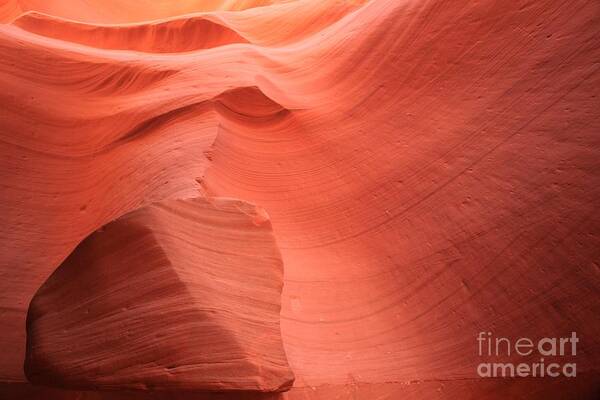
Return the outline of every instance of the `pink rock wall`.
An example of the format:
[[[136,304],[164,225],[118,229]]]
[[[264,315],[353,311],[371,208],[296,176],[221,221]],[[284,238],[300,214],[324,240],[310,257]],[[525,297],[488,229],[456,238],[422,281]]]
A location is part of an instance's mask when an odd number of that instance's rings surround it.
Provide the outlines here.
[[[0,184],[0,245],[0,350],[1,393],[10,398],[40,397],[136,398],[153,394],[59,391],[28,386],[23,371],[26,337],[25,318],[32,296],[87,235],[121,216],[153,202],[194,197],[232,197],[258,205],[269,214],[285,273],[280,317],[282,345],[296,382],[286,394],[260,395],[294,399],[505,398],[597,398],[600,325],[600,203],[600,4],[592,1],[495,1],[465,2],[408,0],[334,1],[27,1],[7,0],[0,5]],[[576,361],[577,378],[485,379],[477,374],[479,332],[512,339],[579,336]],[[524,358],[513,352],[500,362],[538,362],[539,354]]]

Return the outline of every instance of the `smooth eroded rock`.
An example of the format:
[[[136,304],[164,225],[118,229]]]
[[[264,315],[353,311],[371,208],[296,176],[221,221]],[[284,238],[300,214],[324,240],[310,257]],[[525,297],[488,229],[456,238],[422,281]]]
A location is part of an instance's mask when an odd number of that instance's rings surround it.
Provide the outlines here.
[[[235,200],[188,199],[156,203],[123,216],[86,238],[42,286],[33,298],[28,312],[26,374],[30,382],[66,388],[102,389],[185,390],[239,390],[276,391],[288,389],[294,380],[281,343],[279,318],[282,283],[282,263],[267,214],[249,204]]]

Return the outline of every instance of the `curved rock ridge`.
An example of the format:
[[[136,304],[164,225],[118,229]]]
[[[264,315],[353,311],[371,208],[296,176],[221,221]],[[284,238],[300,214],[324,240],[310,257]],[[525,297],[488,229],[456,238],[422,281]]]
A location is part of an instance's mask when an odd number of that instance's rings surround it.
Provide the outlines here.
[[[128,50],[163,53],[182,52],[204,49],[235,43],[249,43],[265,46],[281,46],[300,41],[321,31],[360,7],[364,0],[356,1],[325,0],[307,5],[306,0],[281,3],[270,7],[267,13],[260,7],[252,7],[239,12],[221,11],[203,12],[177,16],[173,16],[150,21],[114,24],[82,22],[46,14],[34,10],[23,13],[16,18],[11,23],[26,30],[46,37],[59,39],[98,48]]]
[[[249,42],[167,53],[121,50],[44,36],[12,24],[0,25],[0,246],[0,349],[9,349],[0,360],[0,382],[14,382],[16,396],[105,399],[129,398],[126,392],[44,390],[24,385],[25,317],[32,295],[85,237],[109,221],[152,202],[203,195],[244,199],[267,209],[285,268],[281,305],[281,336],[288,362],[296,378],[292,389],[284,394],[263,394],[268,398],[313,400],[346,399],[451,399],[560,398],[597,399],[600,352],[600,214],[600,105],[600,3],[593,1],[530,0],[461,2],[441,0],[154,1],[96,0],[13,0],[0,4],[0,20],[11,21],[28,10],[87,24],[125,24],[146,25],[211,16]],[[510,339],[570,336],[575,331],[580,339],[577,356],[562,359],[577,362],[577,378],[484,379],[478,375],[477,336],[481,331]],[[497,361],[537,363],[540,356],[521,357],[513,352]],[[154,398],[155,393],[137,391],[134,398]],[[175,395],[185,400],[191,396],[181,391]],[[221,398],[244,398],[238,392]]]
[[[230,112],[235,116],[243,118],[247,121],[251,121],[268,120],[279,117],[284,117],[290,110],[277,103],[262,92],[259,87],[245,87],[228,90],[215,97],[214,101],[218,109],[229,115]],[[232,120],[236,118],[228,118]]]
[[[124,25],[95,25],[66,20],[35,12],[28,12],[15,20],[12,24],[28,31],[47,37],[68,41],[98,48],[163,53],[182,52],[210,48],[235,43],[249,43],[240,34],[227,27],[217,17],[202,16],[179,18],[151,23],[143,23]]]
[[[280,298],[283,281],[283,266],[266,212],[249,204],[235,199],[204,199],[196,198],[155,203],[130,213],[108,224],[85,239],[41,287],[33,298],[28,312],[26,374],[30,382],[65,388],[97,389],[278,391],[289,389],[293,380],[281,342],[279,319]]]
[[[4,317],[10,327],[0,338],[1,343],[23,342],[24,315],[30,296],[82,239],[104,224],[145,204],[166,199],[196,197],[213,147],[222,118],[261,123],[279,120],[281,106],[258,90],[254,79],[239,80],[224,86],[202,84],[209,81],[212,67],[203,71],[201,62],[192,75],[179,63],[141,60],[130,52],[124,57],[115,52],[76,45],[35,35],[13,26],[1,25],[0,44],[3,56],[0,63],[0,80],[4,89],[0,94],[1,109],[0,140],[6,156],[2,158],[0,173],[5,190],[0,191],[0,212],[12,229],[0,232],[3,251],[0,257],[0,270],[5,271],[21,264],[29,277],[24,286],[8,276],[0,297]],[[0,377],[7,380],[22,379],[22,345],[21,349],[0,360]],[[233,113],[221,105],[221,101],[237,90],[252,98],[252,108],[240,106]],[[268,112],[257,118],[250,118],[258,104]],[[26,43],[28,68],[20,63],[24,55],[22,43]],[[15,372],[7,372],[5,365],[17,365]],[[41,265],[55,266],[43,273]],[[23,235],[29,236],[28,242],[17,239]],[[270,90],[278,98],[282,96],[275,90]]]

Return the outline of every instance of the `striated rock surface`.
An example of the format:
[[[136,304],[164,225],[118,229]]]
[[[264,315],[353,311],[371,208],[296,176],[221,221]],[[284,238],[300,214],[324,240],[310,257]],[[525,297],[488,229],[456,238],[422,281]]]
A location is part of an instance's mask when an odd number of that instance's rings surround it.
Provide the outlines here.
[[[152,1],[8,0],[0,8],[0,126],[0,275],[0,349],[9,349],[0,360],[0,396],[40,398],[41,393],[64,398],[129,398],[127,393],[41,391],[24,384],[25,316],[34,293],[86,236],[112,220],[152,202],[203,195],[239,198],[265,208],[270,216],[284,266],[281,319],[282,343],[296,379],[289,393],[264,395],[287,399],[338,399],[458,398],[597,399],[600,351],[600,172],[600,3],[593,1],[528,0],[460,2],[442,0]],[[566,336],[578,332],[577,378],[484,379],[477,375],[477,334],[487,331],[510,339]],[[498,361],[519,363],[523,358],[513,354]]]
[[[63,19],[34,12],[30,12],[16,19],[13,24],[33,33],[57,39],[108,49],[130,50],[161,53],[182,52],[215,47],[233,43],[247,43],[249,42],[233,30],[223,25],[223,21],[214,15],[179,18],[154,22],[123,25],[99,25],[87,24]]]
[[[30,382],[52,386],[92,389],[197,390],[241,390],[274,391],[290,388],[293,380],[281,342],[279,316],[283,271],[281,259],[265,212],[241,201],[189,199],[156,203],[128,214],[102,228],[84,240],[43,285],[33,298],[28,313],[28,340],[25,370]]]

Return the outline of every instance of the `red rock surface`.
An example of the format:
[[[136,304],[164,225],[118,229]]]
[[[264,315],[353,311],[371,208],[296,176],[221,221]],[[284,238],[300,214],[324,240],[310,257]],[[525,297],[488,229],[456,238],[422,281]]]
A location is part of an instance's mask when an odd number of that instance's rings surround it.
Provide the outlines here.
[[[0,214],[5,220],[0,232],[0,318],[4,327],[0,340],[0,376],[6,396],[37,398],[41,389],[24,386],[25,315],[33,294],[84,238],[99,227],[150,202],[203,195],[235,197],[259,205],[269,213],[284,265],[281,323],[283,345],[296,380],[291,391],[277,397],[309,399],[486,398],[593,398],[597,395],[600,325],[600,203],[600,3],[580,0],[450,2],[445,0],[299,1],[8,1],[0,4],[0,110]],[[509,337],[561,337],[576,331],[580,339],[576,379],[482,379],[477,376],[477,334],[482,330]],[[181,34],[195,38],[202,26],[212,26],[200,42],[182,40]],[[118,398],[126,394],[83,393],[91,398]],[[75,396],[81,393],[52,391],[48,396]]]
[[[280,336],[280,302],[283,283],[283,265],[265,212],[241,201],[190,199],[156,203],[132,212],[107,225],[84,240],[41,287],[32,300],[27,318],[27,352],[25,370],[30,382],[65,388],[167,390],[234,390],[277,391],[289,388],[294,379],[287,363]]]

